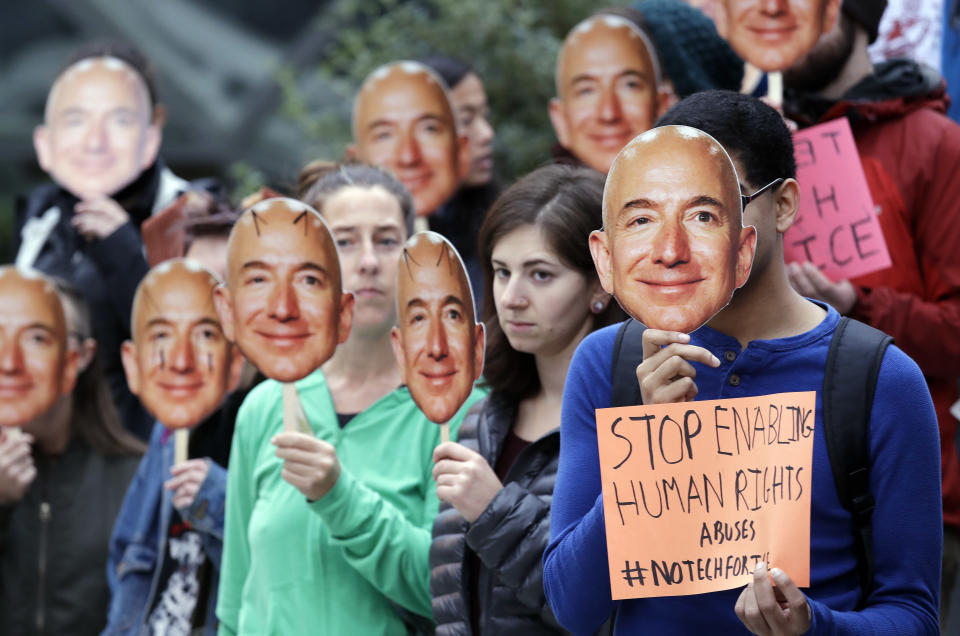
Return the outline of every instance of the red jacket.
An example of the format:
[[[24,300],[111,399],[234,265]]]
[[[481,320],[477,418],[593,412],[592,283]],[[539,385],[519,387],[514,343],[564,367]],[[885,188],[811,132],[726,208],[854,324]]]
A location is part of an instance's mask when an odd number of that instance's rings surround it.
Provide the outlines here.
[[[825,121],[846,115],[850,122],[892,261],[892,267],[851,280],[858,288],[858,300],[850,315],[894,336],[897,345],[917,362],[927,379],[940,424],[944,522],[960,528],[960,466],[955,439],[958,423],[948,410],[957,399],[960,374],[960,127],[944,115],[949,102],[943,81],[911,61],[899,60],[878,65],[873,75],[851,89],[841,101],[832,105],[818,120]]]

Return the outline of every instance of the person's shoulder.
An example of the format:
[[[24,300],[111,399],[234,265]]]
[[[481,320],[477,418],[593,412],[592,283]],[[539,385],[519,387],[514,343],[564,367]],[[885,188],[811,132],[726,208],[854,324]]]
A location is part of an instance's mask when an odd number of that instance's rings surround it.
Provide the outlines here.
[[[606,369],[608,377],[614,351],[614,347],[619,330],[624,323],[620,322],[597,330],[587,335],[578,345],[571,363],[571,370],[575,368],[580,369],[585,367]]]
[[[895,345],[889,345],[886,350],[881,361],[875,389],[873,406],[871,410],[871,428],[875,433],[878,427],[890,428],[908,435],[911,428],[916,431],[922,420],[929,420],[936,426],[936,416],[926,380],[920,368],[912,358]],[[910,420],[912,426],[904,426],[905,420]]]

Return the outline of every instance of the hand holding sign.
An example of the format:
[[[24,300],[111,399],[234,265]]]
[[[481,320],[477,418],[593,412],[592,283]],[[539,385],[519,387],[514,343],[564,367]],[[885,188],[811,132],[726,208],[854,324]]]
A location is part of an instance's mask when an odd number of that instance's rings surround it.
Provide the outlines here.
[[[794,147],[801,194],[797,219],[784,235],[784,254],[786,262],[812,262],[829,280],[840,281],[890,267],[891,261],[848,120],[840,118],[794,134]],[[829,289],[813,295],[831,301]],[[809,280],[810,285],[816,288],[816,280]]]
[[[766,564],[759,563],[754,571],[753,580],[744,588],[735,605],[735,612],[744,625],[754,634],[795,635],[805,634],[809,629],[812,620],[810,607],[805,596],[783,570],[775,567],[768,572]]]
[[[757,562],[772,562],[790,574],[799,585],[809,585],[809,546],[812,457],[816,393],[805,392],[711,401],[597,409],[597,428],[611,586],[614,599],[695,594],[734,588],[749,581]]]

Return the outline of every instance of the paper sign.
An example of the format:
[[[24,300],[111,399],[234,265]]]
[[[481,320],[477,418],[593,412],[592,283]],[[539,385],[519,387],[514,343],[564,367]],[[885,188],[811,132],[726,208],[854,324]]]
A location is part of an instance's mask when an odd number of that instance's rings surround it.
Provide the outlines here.
[[[812,456],[816,392],[799,392],[735,399],[598,409],[596,415],[612,598],[617,599],[697,594],[734,588],[748,583],[758,561],[783,569],[799,587],[809,587],[809,553]]]
[[[813,262],[833,281],[859,276],[889,267],[891,261],[848,121],[844,117],[800,131],[793,136],[800,195],[798,218],[784,236],[785,261],[790,262]]]

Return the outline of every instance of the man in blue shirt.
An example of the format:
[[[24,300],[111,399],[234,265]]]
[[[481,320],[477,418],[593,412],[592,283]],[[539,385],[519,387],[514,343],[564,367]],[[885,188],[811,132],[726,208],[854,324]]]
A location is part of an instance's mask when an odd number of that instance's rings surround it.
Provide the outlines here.
[[[729,633],[783,634],[822,633],[936,634],[941,536],[938,432],[934,410],[922,375],[914,362],[895,347],[888,347],[881,363],[869,427],[870,489],[877,503],[872,517],[874,574],[870,590],[861,590],[853,518],[839,503],[823,434],[814,434],[810,547],[810,587],[800,591],[785,571],[760,565],[746,588],[691,596],[611,601],[594,409],[611,405],[611,359],[617,326],[587,336],[571,361],[564,394],[560,465],[551,513],[551,542],[544,556],[545,593],[561,625],[577,634],[593,633],[615,611],[615,634],[638,632],[682,634]],[[757,228],[756,252],[749,280],[714,318],[691,334],[653,330],[644,332],[644,361],[636,368],[644,403],[745,397],[791,391],[817,391],[816,430],[822,430],[822,389],[827,352],[840,315],[832,308],[803,298],[791,288],[784,269],[782,236],[797,215],[798,194],[791,136],[777,112],[754,99],[733,93],[712,91],[683,100],[658,123],[694,126],[716,138],[732,157],[743,192],[753,193],[772,181],[784,179],[745,207],[743,224]],[[610,215],[622,209],[624,201],[605,201],[606,234],[618,230]],[[676,164],[677,172],[691,171],[691,165]]]

